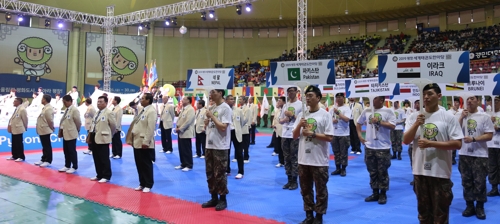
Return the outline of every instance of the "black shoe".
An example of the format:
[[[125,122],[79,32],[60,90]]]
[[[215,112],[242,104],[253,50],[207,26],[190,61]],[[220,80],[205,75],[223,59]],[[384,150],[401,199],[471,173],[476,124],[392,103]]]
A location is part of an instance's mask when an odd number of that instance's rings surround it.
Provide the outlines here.
[[[290,180],[289,182],[288,182],[281,188],[285,189],[289,189],[289,188],[291,184]]]
[[[295,180],[293,183],[292,181],[289,187],[289,190],[296,190],[298,188],[298,184]]]
[[[217,200],[212,199],[202,204],[202,208],[206,208],[215,207],[218,205],[219,201]]]
[[[456,163],[457,163],[455,159],[452,160],[452,165],[456,165]]]
[[[487,193],[487,196],[492,197],[496,196],[500,196],[500,194],[497,187],[493,187],[491,191]]]
[[[343,168],[340,172],[340,176],[345,177],[346,175],[346,170],[344,169]]]
[[[365,197],[365,202],[374,202],[379,200],[379,194],[377,193],[373,193],[373,194],[369,196],[366,198]]]
[[[476,213],[476,217],[481,220],[487,219],[486,218],[486,217],[484,209],[484,202],[477,202],[475,211]]]
[[[414,185],[414,181],[411,181],[410,184],[411,185],[413,186]]]
[[[467,206],[465,210],[463,211],[462,216],[466,217],[470,217],[474,215],[476,215],[475,206],[474,208],[474,203],[473,201],[468,202],[470,201],[466,202],[467,204]]]
[[[379,195],[378,204],[382,204],[380,205],[386,204],[387,200],[387,197],[385,193]]]
[[[322,218],[323,214],[316,214],[316,216],[313,223],[311,224],[321,224],[323,223],[323,219]]]
[[[219,200],[218,204],[215,206],[215,210],[217,211],[221,211],[226,209],[227,207],[227,201]]]
[[[337,175],[341,174],[341,170],[337,169],[330,174],[332,175]]]
[[[313,223],[315,220],[313,213],[313,211],[306,211],[306,218],[299,224],[313,224]]]
[[[398,155],[397,159],[400,160],[402,160],[402,156],[400,155]]]
[[[251,142],[250,145],[255,145],[255,142]]]
[[[396,159],[396,157],[397,159],[396,154],[392,154],[394,155],[390,158],[392,159]]]

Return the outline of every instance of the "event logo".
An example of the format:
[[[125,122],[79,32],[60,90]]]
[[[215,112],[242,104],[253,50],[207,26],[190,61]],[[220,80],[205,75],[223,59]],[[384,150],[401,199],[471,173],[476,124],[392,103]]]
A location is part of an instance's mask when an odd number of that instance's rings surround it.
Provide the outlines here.
[[[138,66],[138,58],[136,54],[130,49],[126,47],[122,46],[113,47],[111,51],[111,76],[118,76],[116,81],[123,81],[124,77],[133,74],[137,70]],[[97,47],[97,50],[100,56],[100,60],[103,73],[104,71],[104,52],[101,47]]]
[[[288,81],[299,81],[301,80],[300,73],[300,68],[288,68]]]
[[[372,115],[369,116],[369,124],[375,125],[374,126],[376,130],[377,131],[378,131],[380,127],[380,123],[382,120],[382,115],[379,113],[375,113],[374,115],[375,119],[376,117],[377,123],[372,123]]]
[[[477,122],[475,120],[471,119],[470,119],[468,120],[467,121],[467,127],[468,133],[469,135],[473,135],[476,131],[477,126]]]
[[[434,141],[436,141],[436,138],[435,138],[439,132],[438,127],[434,124],[432,123],[428,123],[424,125],[424,137],[429,140]]]
[[[41,76],[51,73],[50,67],[47,63],[52,57],[53,50],[50,44],[45,40],[41,38],[37,37],[28,37],[20,42],[17,47],[17,53],[18,57],[14,58],[14,63],[23,66],[23,74],[27,77],[26,81],[28,82],[31,81],[31,76],[36,76],[36,82],[39,82]]]

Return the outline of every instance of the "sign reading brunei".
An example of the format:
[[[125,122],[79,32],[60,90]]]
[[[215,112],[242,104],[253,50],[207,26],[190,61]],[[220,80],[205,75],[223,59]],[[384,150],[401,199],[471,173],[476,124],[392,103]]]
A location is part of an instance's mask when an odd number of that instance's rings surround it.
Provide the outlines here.
[[[335,68],[333,60],[312,60],[310,61],[296,61],[276,62],[272,62],[270,66],[271,68],[271,72],[266,74],[267,87],[281,86],[286,85],[294,85],[298,82],[306,82],[312,85],[324,84],[335,84]]]
[[[189,69],[187,72],[187,77],[186,90],[203,89],[211,88],[214,89],[233,89],[234,83],[234,69]]]
[[[379,83],[407,83],[414,79],[422,78],[430,80],[436,83],[448,83],[452,82],[461,83],[469,83],[469,52],[463,51],[465,52],[449,52],[429,53],[409,54],[387,55],[378,55],[379,73]]]

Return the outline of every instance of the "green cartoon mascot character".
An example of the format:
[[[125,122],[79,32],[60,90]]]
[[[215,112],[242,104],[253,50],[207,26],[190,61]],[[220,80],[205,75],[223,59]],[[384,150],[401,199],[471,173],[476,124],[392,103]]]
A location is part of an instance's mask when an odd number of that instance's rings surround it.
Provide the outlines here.
[[[118,76],[116,81],[122,81],[124,77],[133,74],[137,70],[138,66],[138,58],[136,54],[130,49],[126,47],[121,46],[111,48],[111,76]],[[102,71],[104,71],[104,52],[102,48],[98,46],[97,50],[100,56],[100,60],[102,68]]]
[[[311,132],[315,132],[317,128],[317,121],[313,118],[308,118],[306,121],[307,125],[306,129],[310,130]],[[309,137],[307,138],[305,139],[311,141],[313,139]]]
[[[377,123],[373,124],[377,132],[379,130],[380,126],[380,122],[382,121],[382,117],[381,114],[377,113],[374,114],[376,115],[374,115],[377,121]],[[369,123],[372,124],[372,115],[370,115],[369,118]]]
[[[53,50],[50,44],[45,40],[41,38],[37,37],[28,37],[20,42],[17,47],[17,52],[18,56],[13,60],[17,64],[23,66],[23,73],[27,78],[27,82],[31,81],[31,76],[36,76],[36,82],[39,82],[41,76],[51,73],[51,69],[47,63],[51,58],[53,53]]]
[[[424,137],[429,140],[432,141],[436,141],[436,137],[439,132],[439,131],[436,125],[432,123],[428,123],[424,125]]]
[[[469,135],[473,135],[476,131],[477,123],[475,120],[471,119],[467,120],[467,127],[468,133]]]

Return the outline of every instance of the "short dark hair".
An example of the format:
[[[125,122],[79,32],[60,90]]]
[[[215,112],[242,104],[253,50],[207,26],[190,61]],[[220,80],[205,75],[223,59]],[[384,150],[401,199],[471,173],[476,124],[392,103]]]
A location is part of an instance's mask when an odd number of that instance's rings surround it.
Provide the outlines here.
[[[322,95],[321,91],[318,87],[314,86],[310,86],[306,89],[305,94],[306,94],[310,92],[313,92],[321,101]]]
[[[437,83],[433,83],[426,85],[423,89],[423,91],[431,90],[431,89],[438,94],[442,93],[441,92],[441,89]]]
[[[63,97],[63,101],[72,102],[73,100],[71,96],[70,95],[66,95],[64,96]]]
[[[104,93],[101,95],[107,97],[109,95],[106,93]]]
[[[150,106],[153,102],[153,95],[150,93],[145,93],[144,95],[146,100],[150,101],[149,102],[149,104]]]
[[[280,99],[284,102],[286,102],[286,97],[282,96],[278,98]]]
[[[288,87],[287,89],[287,93],[290,89],[294,89],[294,91],[297,91],[297,87]]]
[[[130,108],[131,107],[132,107],[136,105],[136,102],[132,101],[129,103]]]
[[[38,90],[43,90],[43,88],[42,87],[38,87]]]
[[[118,96],[115,96],[114,99],[117,103],[118,104],[120,104],[121,100],[122,99]]]
[[[337,97],[345,97],[344,93],[338,93],[334,96]]]
[[[21,105],[23,103],[23,99],[20,97],[16,97],[15,100],[17,100]]]
[[[247,97],[245,96],[243,96],[239,97],[245,101],[247,101]]]
[[[86,103],[91,104],[92,104],[92,99],[91,98],[87,98],[85,101]]]
[[[37,92],[32,93],[36,96],[40,95],[37,93],[39,92]]]
[[[43,100],[44,98],[46,102],[49,103],[50,103],[50,102],[52,98],[50,95],[46,94],[43,95]]]
[[[108,98],[105,96],[99,96],[98,99],[103,99],[106,104],[108,103]],[[90,99],[90,98],[89,97],[89,99]]]
[[[56,94],[54,95],[56,96],[60,96],[60,94],[58,93]]]
[[[202,104],[202,107],[205,107],[205,101],[203,100],[198,100],[198,102],[201,106]]]
[[[186,98],[188,100],[191,105],[192,102],[192,97],[183,97]]]
[[[460,104],[460,98],[459,97],[455,97],[454,100],[454,102],[459,102]]]
[[[225,95],[225,90],[223,89],[216,89],[214,90],[220,93],[221,93],[222,97],[226,96]]]

